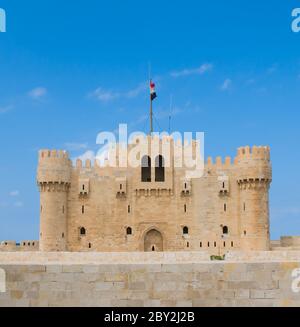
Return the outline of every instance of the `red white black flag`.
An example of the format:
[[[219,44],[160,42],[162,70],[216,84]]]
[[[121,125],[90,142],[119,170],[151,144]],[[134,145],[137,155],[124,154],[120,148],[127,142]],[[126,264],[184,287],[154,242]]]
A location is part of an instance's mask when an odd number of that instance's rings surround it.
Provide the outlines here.
[[[152,81],[151,79],[150,82],[150,89],[151,101],[153,101],[157,96],[155,89],[155,85]]]

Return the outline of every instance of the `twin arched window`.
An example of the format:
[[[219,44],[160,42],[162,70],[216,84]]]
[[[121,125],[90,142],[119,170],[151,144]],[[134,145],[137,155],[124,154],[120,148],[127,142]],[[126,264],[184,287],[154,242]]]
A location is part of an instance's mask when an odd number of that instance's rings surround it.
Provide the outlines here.
[[[151,182],[151,158],[147,155],[142,157],[141,164],[141,178],[142,182]],[[165,166],[164,159],[162,155],[158,155],[155,159],[155,181],[158,182],[164,182],[165,180]]]
[[[148,156],[143,156],[141,163],[141,178],[142,182],[151,182],[151,158]]]

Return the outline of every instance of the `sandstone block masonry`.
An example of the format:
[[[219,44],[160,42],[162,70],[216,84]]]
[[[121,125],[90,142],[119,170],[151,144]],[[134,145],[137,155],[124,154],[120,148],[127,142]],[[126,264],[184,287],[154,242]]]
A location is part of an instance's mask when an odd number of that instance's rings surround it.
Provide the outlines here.
[[[241,147],[233,161],[228,157],[223,161],[219,156],[214,163],[211,157],[207,159],[202,178],[188,178],[184,167],[177,167],[176,162],[180,159],[174,153],[174,139],[166,138],[170,145],[170,162],[168,166],[163,152],[159,146],[157,152],[140,157],[140,166],[123,168],[97,165],[97,160],[93,166],[89,159],[84,163],[80,160],[73,166],[66,152],[60,151],[40,150],[37,179],[40,192],[40,251],[98,251],[107,252],[138,251],[205,251],[220,256],[230,250],[270,250],[269,217],[269,188],[272,178],[270,156],[270,149],[266,147]],[[196,147],[194,142],[191,147]]]
[[[38,257],[38,254],[31,254],[32,262],[25,258],[25,253],[18,253],[19,257],[10,258],[4,254],[0,256],[0,269],[4,269],[6,273],[6,293],[0,293],[0,306],[111,306],[115,307],[126,306],[282,306],[300,306],[300,294],[293,291],[292,287],[295,282],[294,270],[300,268],[300,261],[281,261],[239,262],[211,262],[194,253],[186,253],[181,257],[180,253],[166,253],[162,256],[149,256],[133,254],[131,262],[127,263],[123,253],[115,254],[113,259],[109,259],[109,254],[92,255],[86,258],[76,253],[69,257],[66,253],[61,256],[49,254],[50,262],[46,263],[43,257]],[[86,259],[91,261],[93,256],[94,263],[86,263]],[[77,264],[70,264],[71,259]],[[13,263],[18,260],[19,264]]]

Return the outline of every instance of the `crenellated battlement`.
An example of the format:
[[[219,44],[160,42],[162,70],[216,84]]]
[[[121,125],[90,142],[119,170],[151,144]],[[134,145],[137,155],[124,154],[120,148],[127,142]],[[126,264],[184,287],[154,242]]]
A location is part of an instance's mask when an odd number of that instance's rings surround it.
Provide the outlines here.
[[[72,166],[72,163],[67,152],[62,150],[40,150],[39,153],[39,159],[37,175],[37,179],[39,184],[48,183],[70,183]]]
[[[97,166],[97,160],[94,161],[94,164],[91,163],[93,162],[89,159],[84,160],[86,161],[82,161],[81,159],[77,159],[76,161],[75,168],[79,169],[86,168],[92,168]]]
[[[225,159],[221,158],[223,157],[217,156],[214,161],[212,157],[208,157],[206,163],[206,167],[209,168],[224,169],[228,169],[232,167],[233,167],[232,160],[233,159],[229,156],[225,157]]]
[[[54,158],[56,158],[69,159],[69,155],[68,155],[67,151],[63,150],[54,150],[44,149],[39,151],[39,159]]]
[[[237,155],[236,157],[238,161],[247,160],[261,160],[270,161],[270,147],[268,146],[253,146],[252,148],[249,146],[244,146],[246,147],[242,147],[238,148]]]

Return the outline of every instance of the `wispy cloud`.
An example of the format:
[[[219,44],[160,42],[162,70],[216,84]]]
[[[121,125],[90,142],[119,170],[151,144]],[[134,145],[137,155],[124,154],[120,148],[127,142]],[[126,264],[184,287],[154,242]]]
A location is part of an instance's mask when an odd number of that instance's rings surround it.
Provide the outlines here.
[[[144,82],[142,83],[141,83],[135,88],[126,92],[125,95],[126,97],[130,98],[134,98],[141,94],[143,92],[147,90],[148,86],[148,82]]]
[[[15,197],[19,195],[20,194],[19,190],[14,190],[9,193],[9,194],[11,197]]]
[[[66,142],[65,144],[64,142],[64,146],[66,150],[73,151],[78,151],[83,150],[88,148],[88,143],[82,143],[70,142]]]
[[[95,158],[95,152],[91,150],[89,150],[85,152],[81,155],[75,158],[75,160],[78,159],[82,160],[83,162],[87,160],[89,160],[93,161]]]
[[[278,64],[273,64],[272,66],[267,69],[267,74],[271,74],[275,73],[278,69]]]
[[[13,109],[13,106],[11,105],[6,106],[0,107],[0,114],[4,114],[8,112]]]
[[[89,93],[88,97],[97,99],[99,101],[103,102],[107,102],[121,98],[126,98],[130,99],[135,98],[147,90],[148,84],[148,82],[142,82],[136,87],[130,90],[121,92],[109,90],[107,90],[101,87],[99,87],[93,91]]]
[[[120,94],[116,92],[114,92],[110,90],[106,90],[101,87],[98,88],[90,93],[89,96],[90,98],[94,98],[102,102],[107,102],[116,99],[120,97]]]
[[[213,69],[213,65],[209,63],[205,63],[199,67],[190,69],[185,69],[178,71],[174,71],[170,73],[171,76],[175,78],[180,77],[192,75],[201,75]]]
[[[275,208],[272,210],[272,214],[278,216],[286,215],[295,216],[299,216],[300,214],[300,207],[296,206],[291,206],[289,207]]]
[[[47,89],[44,87],[37,87],[33,89],[28,92],[28,96],[33,99],[36,100],[40,99],[46,95],[47,93]]]
[[[220,89],[223,91],[225,91],[229,90],[232,86],[232,80],[228,78],[224,80],[223,84],[222,84]]]
[[[14,206],[17,207],[23,207],[24,205],[24,203],[20,201],[18,201],[14,203]]]

